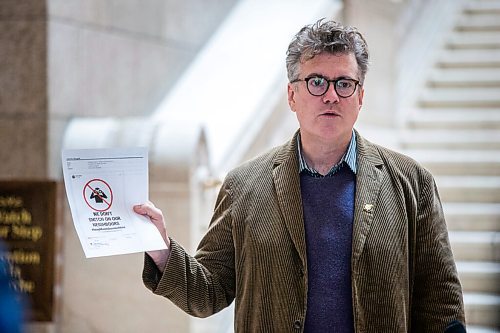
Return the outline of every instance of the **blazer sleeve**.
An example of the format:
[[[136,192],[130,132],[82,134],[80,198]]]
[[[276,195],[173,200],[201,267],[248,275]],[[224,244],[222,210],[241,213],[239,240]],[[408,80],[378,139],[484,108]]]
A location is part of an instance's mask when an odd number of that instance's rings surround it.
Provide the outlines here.
[[[163,296],[169,299],[182,310],[191,315],[199,317],[207,317],[225,308],[233,301],[235,292],[234,249],[232,238],[231,199],[226,182],[219,193],[214,214],[208,231],[201,241],[195,256],[189,255],[177,241],[171,239],[171,253],[165,268],[164,272],[160,272],[150,257],[145,253],[143,275],[143,282],[153,293]]]
[[[414,277],[414,282],[412,296],[412,332],[444,332],[450,324],[457,323],[465,325],[464,309],[462,295],[462,291],[448,238],[447,229],[439,196],[433,177],[425,172],[422,191],[419,199],[416,225]]]

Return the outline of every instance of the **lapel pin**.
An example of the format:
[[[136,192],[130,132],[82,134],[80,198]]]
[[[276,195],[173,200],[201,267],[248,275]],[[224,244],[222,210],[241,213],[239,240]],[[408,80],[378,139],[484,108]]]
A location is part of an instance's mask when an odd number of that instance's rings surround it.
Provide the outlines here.
[[[372,204],[364,204],[363,209],[363,211],[368,212],[366,213],[371,213],[373,210],[374,205]]]

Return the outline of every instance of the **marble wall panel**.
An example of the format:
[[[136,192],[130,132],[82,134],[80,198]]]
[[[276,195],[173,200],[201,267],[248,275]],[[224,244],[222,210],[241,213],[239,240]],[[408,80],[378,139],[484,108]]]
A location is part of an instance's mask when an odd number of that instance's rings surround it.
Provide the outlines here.
[[[46,162],[46,121],[45,117],[25,117],[0,115],[0,141],[1,145],[0,154],[0,177],[6,179],[45,179],[47,169]]]
[[[82,30],[76,26],[62,23],[55,21],[50,21],[48,25],[49,30],[48,53],[48,71],[50,79],[48,92],[50,113],[52,116],[57,115],[66,115],[83,114],[83,104],[86,96],[82,92],[82,71],[78,69],[83,67],[81,40]]]
[[[83,34],[83,66],[77,70],[82,70],[83,95],[85,95],[83,115],[90,116],[119,116],[147,114],[151,113],[165,92],[175,83],[175,79],[185,68],[191,59],[192,54],[139,39],[131,39],[121,35],[112,35],[98,31],[85,30]]]
[[[0,20],[0,102],[0,114],[31,114],[46,113],[47,105],[46,83],[47,79],[46,64],[46,22],[39,20],[35,21],[15,20]]]
[[[194,54],[165,44],[138,38],[129,34],[111,33],[107,31],[91,29],[83,29],[54,20],[50,25],[51,34],[49,55],[50,87],[50,104],[51,114],[57,116],[117,116],[140,115],[151,113],[191,60]]]
[[[71,1],[61,0],[49,0],[49,16],[73,22],[112,30],[132,32],[154,39],[159,39],[174,42],[181,47],[198,50],[210,36],[237,0],[186,0],[182,1],[172,0],[75,0]]]
[[[0,6],[0,161],[0,177],[7,179],[44,179],[47,170],[46,157],[47,92],[46,49],[46,6],[45,1],[27,0],[22,1],[4,0]]]
[[[163,0],[98,0],[75,0],[71,1],[63,0],[49,0],[49,17],[56,18],[75,24],[91,26],[95,28],[129,32],[157,38],[161,37],[162,23],[166,9],[166,2]]]
[[[46,9],[46,2],[38,0],[2,0],[0,7],[0,20],[32,20],[36,18],[45,18],[47,10]]]
[[[203,45],[226,16],[231,9],[238,1],[232,0],[207,0],[203,1],[195,0],[184,0],[181,5],[179,1],[175,0],[165,0],[168,11],[165,14],[163,36],[168,39],[176,40],[182,43],[186,42],[197,48]]]
[[[188,0],[182,1],[150,0],[49,0],[49,97],[50,113],[48,131],[50,148],[49,155],[50,174],[60,179],[60,149],[66,124],[74,117],[105,117],[146,116],[151,113],[187,67],[200,48],[237,0]],[[189,332],[190,318],[167,300],[154,295],[143,286],[141,279],[142,254],[135,254],[105,258],[85,259],[67,208],[66,211],[64,238],[64,266],[61,315],[57,330],[63,332],[147,332],[152,331]],[[167,190],[151,188],[151,197],[167,214],[169,230],[186,248],[191,248],[189,196],[187,192],[167,185]],[[192,83],[197,87],[204,87],[201,77],[199,82]]]
[[[61,151],[63,142],[63,138],[65,131],[67,125],[70,119],[69,117],[50,117],[47,126],[47,134],[48,150],[46,154],[47,156],[47,167],[48,169],[47,174],[49,179],[60,179],[62,175]]]

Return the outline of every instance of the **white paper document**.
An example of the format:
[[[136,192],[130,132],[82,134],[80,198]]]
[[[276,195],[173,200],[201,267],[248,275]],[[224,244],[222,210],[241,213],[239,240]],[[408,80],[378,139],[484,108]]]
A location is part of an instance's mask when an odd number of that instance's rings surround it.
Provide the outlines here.
[[[67,149],[62,151],[62,162],[65,186],[74,225],[87,258],[165,249],[166,245],[159,232],[148,218],[136,214],[133,210],[134,205],[143,203],[148,200],[148,157],[146,148],[124,148],[120,149],[85,149],[71,150]]]

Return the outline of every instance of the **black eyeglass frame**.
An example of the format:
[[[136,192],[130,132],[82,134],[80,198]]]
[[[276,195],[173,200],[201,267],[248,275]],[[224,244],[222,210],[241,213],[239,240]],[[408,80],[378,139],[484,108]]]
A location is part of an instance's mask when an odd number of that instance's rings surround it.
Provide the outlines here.
[[[335,91],[339,97],[344,98],[348,98],[350,97],[356,92],[357,86],[362,86],[362,85],[359,80],[352,79],[350,78],[342,77],[335,79],[330,80],[322,76],[318,75],[312,75],[314,76],[307,77],[303,79],[296,79],[291,81],[290,83],[294,83],[297,82],[302,81],[306,82],[306,87],[309,93],[313,96],[320,97],[318,96],[323,96],[328,90],[331,82],[333,85]],[[327,83],[326,89],[323,93],[318,95],[314,94],[310,91],[308,82],[312,79],[314,79],[315,78],[320,78],[324,79]],[[340,81],[349,81],[354,82],[355,87],[354,88],[353,92],[349,95],[345,96],[341,95],[337,90],[337,82],[339,82]]]

